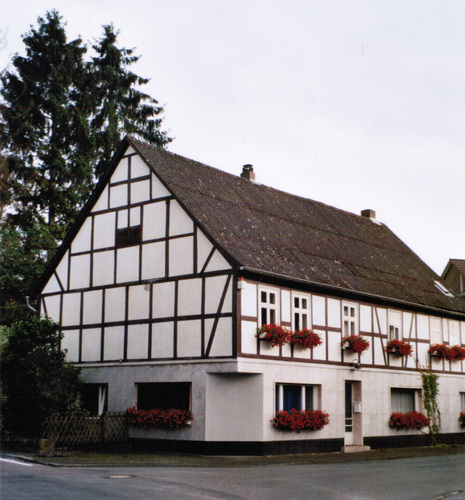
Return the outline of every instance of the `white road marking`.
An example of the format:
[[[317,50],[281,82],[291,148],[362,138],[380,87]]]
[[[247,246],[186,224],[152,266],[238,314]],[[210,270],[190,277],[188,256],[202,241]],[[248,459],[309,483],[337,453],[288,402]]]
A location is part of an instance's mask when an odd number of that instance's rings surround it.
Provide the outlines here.
[[[0,458],[0,461],[5,462],[17,464],[29,467],[31,467],[35,464],[20,461],[18,460],[6,458]]]

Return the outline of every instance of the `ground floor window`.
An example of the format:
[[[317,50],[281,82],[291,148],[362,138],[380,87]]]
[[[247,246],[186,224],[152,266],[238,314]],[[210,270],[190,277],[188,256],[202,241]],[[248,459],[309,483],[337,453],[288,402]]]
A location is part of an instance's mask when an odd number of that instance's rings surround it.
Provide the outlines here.
[[[281,411],[283,410],[288,411],[292,409],[301,410],[312,410],[317,409],[317,401],[318,397],[317,390],[317,386],[311,385],[283,384],[276,384],[275,389],[275,411]]]
[[[82,404],[84,409],[92,416],[99,416],[108,411],[108,384],[84,384],[82,395]]]
[[[168,383],[141,383],[137,384],[137,408],[147,410],[158,408],[159,409],[178,409],[186,411],[190,411],[191,388],[191,382],[172,382]]]
[[[391,412],[397,412],[404,413],[416,411],[419,406],[417,402],[419,395],[419,390],[413,389],[395,388],[391,388]]]
[[[461,411],[461,412],[465,412],[465,392],[461,392],[460,395]]]

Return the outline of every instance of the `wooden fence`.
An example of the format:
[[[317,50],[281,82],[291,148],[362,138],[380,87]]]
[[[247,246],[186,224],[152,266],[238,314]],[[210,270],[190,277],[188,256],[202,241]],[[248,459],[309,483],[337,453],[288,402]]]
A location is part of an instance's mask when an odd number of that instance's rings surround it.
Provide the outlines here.
[[[128,433],[127,414],[125,410],[124,412],[110,412],[98,417],[81,416],[49,417],[44,421],[42,428],[42,437],[53,440],[56,447],[98,444],[128,443]]]

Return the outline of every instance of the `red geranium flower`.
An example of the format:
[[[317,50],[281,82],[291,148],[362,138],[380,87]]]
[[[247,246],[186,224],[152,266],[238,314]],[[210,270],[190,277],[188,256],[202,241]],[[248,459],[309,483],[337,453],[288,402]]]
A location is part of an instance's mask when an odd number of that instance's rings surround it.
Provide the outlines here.
[[[280,326],[273,324],[267,324],[257,329],[256,337],[262,340],[268,341],[271,347],[277,346],[281,346],[289,342],[291,335],[289,331],[285,329]]]
[[[315,347],[322,344],[321,336],[317,334],[308,329],[301,329],[303,330],[296,331],[291,334],[290,341],[291,344],[301,346],[309,349],[313,349]]]
[[[408,342],[395,339],[388,342],[386,347],[386,351],[397,356],[397,357],[410,356],[413,350],[413,348]]]

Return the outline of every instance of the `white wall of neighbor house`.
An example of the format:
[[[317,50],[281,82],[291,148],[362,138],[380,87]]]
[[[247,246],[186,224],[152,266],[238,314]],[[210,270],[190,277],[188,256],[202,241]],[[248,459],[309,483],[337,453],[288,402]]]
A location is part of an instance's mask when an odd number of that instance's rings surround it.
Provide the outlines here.
[[[176,317],[217,313],[227,281],[227,275],[199,278],[176,280],[178,276],[193,274],[195,269],[204,273],[230,270],[230,265],[202,232],[195,229],[193,221],[139,157],[135,155],[122,158],[113,175],[75,237],[43,291],[42,311],[65,326],[63,343],[69,361],[117,361],[125,357],[125,337],[127,341],[127,359],[170,358],[174,356],[174,333]],[[177,322],[178,346],[177,357],[197,357],[201,355],[201,319],[185,319]],[[213,356],[230,356],[232,352],[232,318],[221,318],[215,326],[216,330],[210,353]],[[141,225],[142,243],[116,249],[116,231],[123,228]],[[228,286],[221,313],[232,313],[232,279]],[[126,331],[119,323],[146,320],[146,324],[129,326]],[[207,338],[213,327],[213,322],[207,319],[206,332]],[[205,289],[205,302],[202,306],[202,285]],[[149,318],[156,321],[149,332]],[[177,308],[175,311],[175,294],[177,294]],[[135,153],[130,147],[128,154]]]

